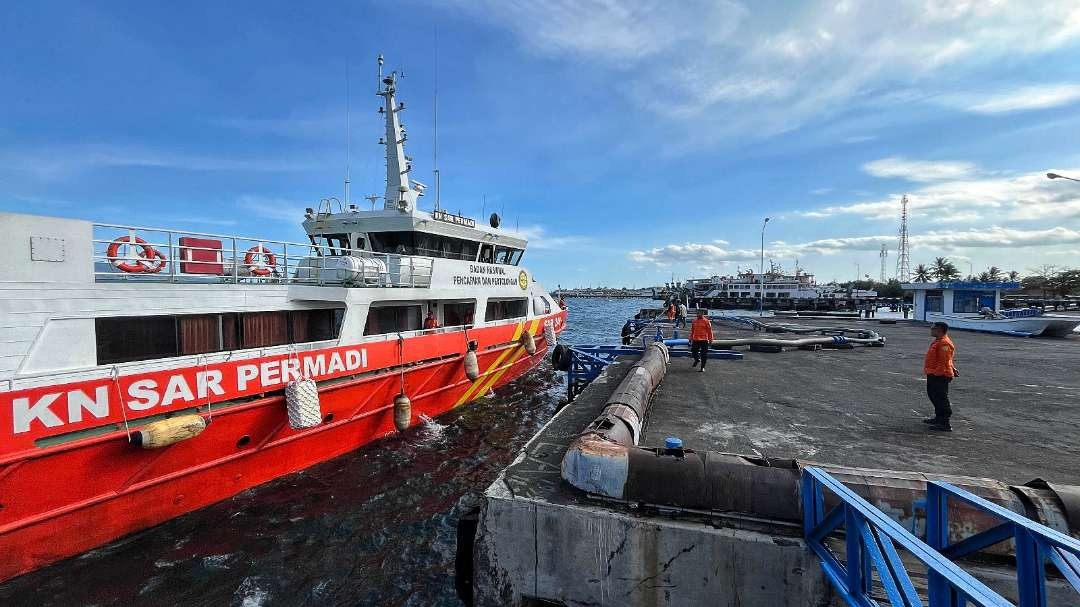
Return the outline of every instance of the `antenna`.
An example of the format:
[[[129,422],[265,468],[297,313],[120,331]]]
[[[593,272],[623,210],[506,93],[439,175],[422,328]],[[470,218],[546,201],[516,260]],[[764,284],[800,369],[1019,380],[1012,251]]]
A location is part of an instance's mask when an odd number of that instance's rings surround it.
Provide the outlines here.
[[[441,178],[438,162],[438,91],[439,79],[438,26],[436,23],[434,34],[434,115],[433,141],[433,169],[435,180],[435,209],[439,211],[441,200]]]
[[[880,249],[879,255],[880,259],[880,282],[885,284],[886,280],[886,262],[888,255],[887,245],[882,242]]]
[[[346,116],[346,161],[344,185],[344,202],[347,209],[350,202],[350,176],[351,172],[350,168],[351,158],[351,131],[350,98],[349,63],[348,54],[346,54],[345,61],[345,94]]]
[[[908,219],[908,199],[905,193],[900,201],[901,209],[896,269],[897,279],[903,283],[909,282],[910,278],[910,271],[908,227],[907,221]]]
[[[376,202],[380,197],[378,194],[370,194],[364,197],[364,198],[368,200],[372,207],[372,211],[374,211]]]

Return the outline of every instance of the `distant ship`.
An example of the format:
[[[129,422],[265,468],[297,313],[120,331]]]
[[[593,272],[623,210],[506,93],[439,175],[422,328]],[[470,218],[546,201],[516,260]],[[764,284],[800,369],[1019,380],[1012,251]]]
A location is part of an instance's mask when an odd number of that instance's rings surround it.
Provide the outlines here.
[[[749,270],[730,276],[715,275],[708,278],[689,279],[680,284],[669,283],[657,291],[656,299],[667,300],[681,294],[694,301],[706,301],[717,306],[745,307],[761,300],[763,286],[766,304],[775,305],[779,303],[804,302],[819,300],[859,300],[876,298],[878,294],[876,290],[851,289],[835,284],[817,284],[814,275],[797,269],[794,274],[788,274],[777,268],[765,272],[763,281],[762,274]]]
[[[0,581],[81,552],[346,452],[482,397],[536,367],[563,328],[567,314],[521,262],[527,241],[500,229],[495,214],[486,226],[445,210],[421,211],[416,207],[424,186],[408,178],[411,168],[395,95],[396,73],[383,76],[380,55],[379,81],[385,119],[386,185],[384,208],[365,212],[346,204],[307,209],[302,225],[308,241],[300,243],[14,214],[0,215],[0,427]]]

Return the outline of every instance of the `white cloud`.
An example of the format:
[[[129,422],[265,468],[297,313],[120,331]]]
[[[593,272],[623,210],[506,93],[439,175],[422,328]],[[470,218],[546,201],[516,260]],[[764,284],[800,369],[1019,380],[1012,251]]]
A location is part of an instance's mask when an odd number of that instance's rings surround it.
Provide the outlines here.
[[[1029,230],[992,226],[988,228],[974,228],[965,230],[929,231],[910,235],[909,240],[911,250],[937,253],[968,249],[994,248],[1003,250],[1019,248],[1044,248],[1080,244],[1080,231],[1060,226]],[[754,250],[728,250],[709,244],[685,243],[628,252],[628,258],[635,263],[656,265],[662,267],[754,261],[759,260],[760,251]],[[891,233],[887,235],[856,236],[821,239],[799,243],[772,242],[765,249],[766,258],[790,258],[811,255],[831,255],[845,253],[879,251],[883,243],[890,251],[897,246],[897,237]]]
[[[318,164],[306,159],[302,160],[291,158],[242,158],[196,154],[133,145],[113,144],[59,144],[47,146],[11,147],[0,149],[0,173],[7,172],[26,174],[43,179],[68,177],[88,170],[115,167],[172,169],[190,171],[282,172],[314,170],[320,168]]]
[[[285,222],[298,226],[304,219],[304,211],[307,206],[315,207],[312,202],[274,197],[270,197],[255,195],[244,195],[237,198],[236,206],[240,209],[262,218]]]
[[[945,97],[946,103],[969,112],[989,115],[1051,108],[1070,104],[1080,100],[1080,84],[1045,84],[1025,87],[980,97],[966,95]]]
[[[528,250],[563,250],[569,252],[576,250],[580,250],[581,246],[589,243],[590,239],[584,236],[570,235],[554,235],[548,234],[546,229],[539,225],[528,225],[515,229],[503,229],[510,234],[528,240]]]
[[[688,135],[671,140],[684,149],[736,133],[764,136],[794,129],[811,120],[821,120],[853,106],[888,106],[955,93],[956,85],[1005,59],[1013,61],[1052,52],[1080,38],[1080,14],[1074,0],[957,2],[910,0],[885,3],[808,2],[771,9],[765,5],[699,1],[675,4],[654,0],[552,0],[543,3],[505,2],[498,0],[456,0],[451,9],[513,32],[522,46],[533,53],[609,69],[617,85],[612,89],[661,117],[685,122]],[[981,102],[984,112],[1009,107],[1010,102],[988,99]],[[1039,96],[1041,105],[1057,103],[1063,92]]]
[[[907,193],[911,220],[920,223],[984,223],[998,221],[1029,221],[1080,217],[1080,188],[1076,188],[1047,179],[1043,171],[1007,176],[946,180],[926,185]],[[887,197],[800,211],[801,216],[813,218],[853,217],[898,221],[900,194],[894,194]],[[1061,173],[1080,172],[1076,169],[1062,169]]]
[[[899,178],[919,182],[926,182],[953,179],[970,175],[975,172],[975,165],[969,162],[951,161],[926,161],[912,160],[901,157],[888,157],[866,163],[861,167],[865,172],[876,177],[889,178]]]

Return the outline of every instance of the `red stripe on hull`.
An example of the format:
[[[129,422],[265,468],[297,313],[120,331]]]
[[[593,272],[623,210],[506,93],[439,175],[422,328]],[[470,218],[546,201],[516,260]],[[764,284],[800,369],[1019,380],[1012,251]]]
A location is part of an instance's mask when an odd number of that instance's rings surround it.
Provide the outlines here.
[[[156,451],[141,450],[128,444],[123,431],[56,447],[0,465],[0,555],[0,581],[97,547],[120,536],[149,527],[231,496],[249,488],[343,454],[396,431],[393,422],[393,398],[400,390],[401,375],[393,373],[327,382],[319,387],[323,415],[332,414],[334,419],[308,431],[296,432],[288,427],[283,395],[278,394],[243,404],[215,409],[211,425],[199,436]],[[406,390],[412,401],[412,424],[418,423],[421,415],[435,417],[453,408],[461,400],[470,401],[521,376],[542,361],[547,349],[537,322],[525,323],[537,333],[537,353],[529,357],[518,344],[481,352],[479,365],[484,373],[474,385],[464,375],[460,356],[409,368],[405,374]]]

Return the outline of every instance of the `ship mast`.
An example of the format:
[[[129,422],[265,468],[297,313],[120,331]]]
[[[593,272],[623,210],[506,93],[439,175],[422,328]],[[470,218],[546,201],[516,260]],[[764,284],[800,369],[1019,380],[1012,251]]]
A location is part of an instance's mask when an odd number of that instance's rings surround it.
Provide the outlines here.
[[[423,186],[417,183],[415,189],[410,183],[408,175],[412,168],[409,160],[404,151],[404,143],[408,138],[397,114],[405,109],[404,104],[395,101],[397,72],[393,71],[387,76],[383,76],[384,59],[380,54],[378,58],[379,74],[379,89],[376,94],[384,98],[384,106],[379,108],[379,112],[385,115],[385,137],[379,141],[386,147],[386,188],[384,198],[384,209],[410,212],[416,208],[417,198],[422,194]]]

